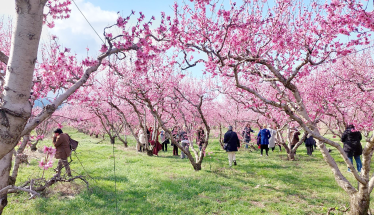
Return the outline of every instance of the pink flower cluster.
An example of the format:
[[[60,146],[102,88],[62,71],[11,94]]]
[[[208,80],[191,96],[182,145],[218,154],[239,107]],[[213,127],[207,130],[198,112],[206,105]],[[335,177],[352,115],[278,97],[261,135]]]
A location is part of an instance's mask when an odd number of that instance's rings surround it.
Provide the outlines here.
[[[52,167],[53,167],[53,160],[50,158],[53,157],[55,155],[56,151],[56,149],[52,147],[50,147],[44,146],[43,151],[46,155],[44,159],[43,157],[40,162],[39,160],[39,167],[44,170],[46,170]],[[44,171],[43,174],[44,176]]]
[[[41,159],[43,160],[39,161],[39,167],[44,170],[46,170],[52,167],[53,167],[53,162],[52,160],[46,161],[45,159]]]
[[[44,146],[43,151],[45,154],[53,156],[54,154],[55,156],[56,150],[56,149],[52,147],[50,147]]]

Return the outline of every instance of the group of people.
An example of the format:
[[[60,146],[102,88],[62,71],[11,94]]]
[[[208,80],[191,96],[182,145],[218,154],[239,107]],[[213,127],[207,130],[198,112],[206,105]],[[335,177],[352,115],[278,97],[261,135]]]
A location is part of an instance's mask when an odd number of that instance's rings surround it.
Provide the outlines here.
[[[358,172],[361,172],[362,164],[361,160],[362,150],[362,146],[360,142],[362,138],[361,133],[355,129],[354,125],[348,125],[341,138],[344,145],[342,148],[353,165],[353,158],[355,159]],[[71,153],[70,144],[70,137],[59,128],[54,131],[53,143],[56,148],[55,158],[59,160],[55,177],[60,177],[61,170],[64,166],[65,168],[67,176],[72,177],[69,164],[67,160]],[[138,135],[140,144],[138,144],[138,150],[141,151],[145,146],[146,142],[153,146],[153,153],[157,155],[159,150],[167,151],[167,145],[171,143],[170,138],[166,132],[162,131],[156,135],[156,140],[151,140],[152,127],[151,129],[147,129],[147,137],[144,133],[143,129],[140,129]],[[225,133],[223,141],[225,144],[225,149],[228,154],[229,163],[230,167],[237,164],[235,153],[237,152],[240,147],[240,141],[236,132],[234,132],[232,126],[228,126],[228,131]],[[268,155],[269,147],[273,152],[276,144],[275,141],[276,131],[269,126],[264,125],[257,135],[257,142],[261,151],[261,156],[263,156],[264,149],[267,157]],[[181,144],[184,149],[188,151],[190,142],[185,128],[178,132],[178,127],[174,127],[172,133],[174,140]],[[196,142],[199,147],[200,151],[204,150],[203,147],[205,139],[205,133],[202,127],[199,127],[196,133]],[[307,154],[312,155],[313,151],[313,147],[316,148],[316,142],[311,134],[309,134],[304,142],[307,149]],[[242,133],[243,139],[247,149],[251,138],[250,133],[254,133],[249,124],[247,124]],[[299,139],[300,131],[295,130],[292,135],[293,135],[291,147],[295,146]],[[178,147],[173,143],[173,155],[178,157]],[[182,150],[181,157],[182,159],[186,157],[185,153]],[[158,141],[158,135],[160,135],[162,143],[161,145]],[[348,172],[352,172],[351,171],[348,167]],[[279,144],[279,148],[281,151],[281,147]]]
[[[173,156],[178,156],[178,146],[172,142],[170,135],[166,132],[162,130],[155,135],[155,140],[153,140],[151,136],[152,132],[151,128],[149,129],[146,128],[147,136],[144,135],[144,129],[141,128],[138,133],[139,142],[137,146],[137,151],[142,152],[148,145],[152,146],[153,154],[158,155],[158,151],[163,150],[161,151],[167,152],[168,146],[170,143],[173,148]],[[172,128],[171,134],[173,138],[176,143],[181,145],[184,150],[181,151],[181,159],[187,158],[185,151],[189,151],[189,147],[191,143],[190,141],[191,137],[188,135],[187,128],[184,126],[181,130],[179,126],[176,126]],[[201,125],[196,132],[196,142],[201,152],[205,141],[205,134],[204,130]],[[161,143],[158,141],[160,136]]]
[[[361,133],[355,129],[354,125],[350,124],[352,125],[348,125],[341,138],[341,142],[345,145],[342,148],[353,165],[353,158],[356,162],[357,171],[361,173],[362,165],[361,159],[362,151],[362,146],[360,142],[362,138]],[[261,151],[261,156],[263,156],[264,149],[267,157],[269,149],[273,149],[271,150],[274,151],[276,145],[278,145],[281,152],[281,145],[276,143],[275,138],[277,132],[271,126],[263,125],[257,135],[257,144]],[[237,152],[240,147],[240,141],[237,133],[233,131],[233,127],[228,125],[228,130],[225,134],[223,139],[224,147],[228,154],[229,163],[230,167],[237,164],[235,153]],[[311,134],[308,134],[304,142],[307,150],[307,153],[310,157],[316,147],[316,142]],[[251,133],[256,133],[252,129],[248,123],[243,130],[242,134],[243,140],[245,144],[246,149],[251,140]],[[291,142],[291,148],[292,150],[300,140],[299,136],[301,133],[297,129],[293,128],[289,138]],[[348,167],[348,172],[352,172],[351,171]]]
[[[263,125],[262,129],[258,132],[257,139],[257,144],[258,146],[261,150],[261,156],[263,156],[263,151],[265,150],[267,157],[269,149],[273,149],[271,150],[274,151],[276,145],[280,146],[279,147],[280,152],[281,150],[281,145],[276,143],[275,138],[276,134],[276,130],[274,130],[271,126]],[[245,143],[245,148],[248,148],[249,143],[251,140],[251,134],[249,133],[254,133],[254,129],[253,131],[248,123],[243,130],[242,135],[243,139]]]
[[[264,151],[265,151],[267,157],[270,148],[273,152],[277,144],[281,152],[281,144],[276,143],[276,136],[277,132],[272,126],[264,124],[260,129],[257,135],[257,144],[262,156]],[[238,135],[233,131],[233,127],[229,125],[227,133],[225,133],[223,143],[226,145],[225,150],[228,152],[229,164],[231,168],[232,164],[237,165],[235,153],[240,147],[240,141]],[[256,133],[252,129],[248,123],[242,131],[242,137],[245,144],[246,149],[250,143],[251,139],[251,133]],[[311,135],[308,135],[308,138],[304,141],[307,148],[307,154],[312,156],[313,149],[316,145],[315,141]],[[299,137],[300,133],[297,129],[293,128],[292,130],[290,139],[291,143],[291,149],[293,149],[296,144],[300,141]]]

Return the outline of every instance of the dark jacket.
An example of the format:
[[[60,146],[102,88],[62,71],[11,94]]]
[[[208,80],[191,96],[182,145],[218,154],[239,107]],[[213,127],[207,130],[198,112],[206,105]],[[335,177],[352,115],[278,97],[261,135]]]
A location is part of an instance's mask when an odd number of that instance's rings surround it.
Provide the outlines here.
[[[61,159],[66,160],[68,156],[70,156],[71,151],[70,148],[70,139],[68,134],[62,133],[58,136],[53,138],[53,143],[56,148],[56,152],[55,157],[57,159]]]
[[[362,155],[362,146],[360,142],[360,141],[362,138],[361,132],[357,131],[352,132],[352,129],[346,129],[343,134],[341,140],[344,144],[343,148],[346,153],[348,157],[358,156]]]
[[[238,149],[236,148],[240,147],[240,142],[238,137],[236,133],[230,130],[225,133],[223,142],[228,144],[227,150],[225,151],[229,152],[234,151],[238,151]]]
[[[242,137],[243,135],[244,140],[249,142],[251,139],[250,132],[254,133],[254,131],[249,127],[245,127],[242,133]]]
[[[180,140],[188,140],[187,132],[185,131],[181,131],[179,135],[180,135]]]
[[[257,137],[257,145],[261,145],[261,134],[259,133]]]
[[[258,136],[261,136],[261,145],[268,145],[269,143],[269,139],[271,136],[270,132],[269,130],[265,128],[266,129],[261,129],[258,134]]]
[[[202,129],[198,129],[196,133],[196,142],[198,146],[202,146],[205,141],[205,139],[204,130]]]
[[[308,137],[310,138],[306,138],[304,142],[305,142],[305,146],[308,147],[314,146],[316,143],[316,142],[313,137],[313,136]]]
[[[300,133],[299,131],[295,131],[293,134],[293,138],[291,144],[291,145],[295,145],[300,141],[299,137]]]

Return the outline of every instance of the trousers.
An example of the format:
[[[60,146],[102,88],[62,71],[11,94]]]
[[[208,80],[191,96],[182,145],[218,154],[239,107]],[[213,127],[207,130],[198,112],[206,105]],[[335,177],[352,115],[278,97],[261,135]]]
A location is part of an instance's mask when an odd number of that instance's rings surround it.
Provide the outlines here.
[[[232,165],[233,161],[236,161],[235,152],[228,152],[228,156],[230,168]]]

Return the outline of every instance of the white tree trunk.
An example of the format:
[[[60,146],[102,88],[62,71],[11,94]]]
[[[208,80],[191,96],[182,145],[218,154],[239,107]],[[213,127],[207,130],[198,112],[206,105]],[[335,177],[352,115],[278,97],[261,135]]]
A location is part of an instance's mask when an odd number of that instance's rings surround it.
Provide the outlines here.
[[[2,97],[3,100],[0,106],[0,183],[0,189],[8,186],[9,175],[11,167],[12,151],[21,138],[21,134],[31,114],[32,105],[29,101],[32,84],[34,70],[37,57],[39,43],[42,30],[43,20],[43,10],[46,0],[16,0],[16,16],[15,23],[12,35],[12,43],[6,71],[4,89]],[[7,194],[0,195],[0,214],[7,204]]]
[[[15,2],[17,11],[14,28],[12,35],[12,43],[6,72],[3,96],[3,102],[0,108],[0,158],[4,157],[6,154],[12,150],[21,138],[21,134],[31,114],[32,107],[29,101],[34,69],[37,57],[38,49],[43,22],[43,9],[46,1],[34,0],[19,0]]]
[[[0,161],[0,189],[1,189],[9,185],[9,177],[11,166],[12,161],[13,151],[11,151],[3,157]],[[7,204],[8,203],[7,198],[7,193],[0,195],[0,214],[2,214],[3,210]]]

